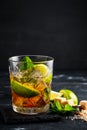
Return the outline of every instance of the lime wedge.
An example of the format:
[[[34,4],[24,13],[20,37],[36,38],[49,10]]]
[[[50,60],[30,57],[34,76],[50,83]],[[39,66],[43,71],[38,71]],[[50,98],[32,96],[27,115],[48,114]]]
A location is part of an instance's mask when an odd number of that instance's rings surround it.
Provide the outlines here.
[[[78,105],[78,98],[76,94],[72,91],[68,89],[61,89],[59,92],[63,94],[63,98],[64,97],[67,99],[72,99],[75,105]]]
[[[35,96],[39,94],[39,91],[38,91],[31,86],[30,84],[26,83],[22,84],[14,80],[12,80],[11,85],[13,91],[20,96],[27,97],[31,97]]]
[[[34,65],[34,67],[35,69],[40,71],[41,72],[43,77],[47,75],[49,73],[49,69],[46,65],[42,64],[38,64]]]
[[[51,90],[50,95],[50,100],[53,100],[57,97],[61,97],[62,95],[62,93]]]
[[[48,76],[44,78],[45,83],[50,83],[52,80],[52,74],[49,74]]]

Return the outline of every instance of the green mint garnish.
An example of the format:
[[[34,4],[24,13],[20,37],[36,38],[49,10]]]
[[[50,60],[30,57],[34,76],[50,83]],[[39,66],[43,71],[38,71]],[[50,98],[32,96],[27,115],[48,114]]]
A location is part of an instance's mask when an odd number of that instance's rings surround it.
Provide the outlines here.
[[[53,102],[55,101],[50,101],[50,107],[52,112],[61,113],[63,114],[64,112],[64,114],[68,112],[73,112],[77,111],[77,108],[75,108],[72,106],[71,106],[68,104],[62,105],[62,103],[61,105],[59,101]]]
[[[27,56],[25,56],[21,61],[20,67],[20,71],[24,70],[31,69],[35,66],[34,65],[31,59]]]

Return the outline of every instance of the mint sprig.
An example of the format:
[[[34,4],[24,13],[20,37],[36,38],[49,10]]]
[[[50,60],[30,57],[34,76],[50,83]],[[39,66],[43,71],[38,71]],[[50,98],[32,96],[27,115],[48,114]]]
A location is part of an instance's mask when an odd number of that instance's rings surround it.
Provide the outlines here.
[[[52,112],[60,113],[64,114],[62,113],[73,112],[77,111],[77,108],[74,107],[69,105],[70,104],[66,104],[64,105],[59,102],[60,101],[53,102],[55,101],[50,101],[50,107]]]
[[[19,68],[20,66],[20,71],[24,70],[31,69],[35,66],[34,65],[31,59],[27,56],[25,56],[24,58],[23,56],[23,60],[22,58]]]

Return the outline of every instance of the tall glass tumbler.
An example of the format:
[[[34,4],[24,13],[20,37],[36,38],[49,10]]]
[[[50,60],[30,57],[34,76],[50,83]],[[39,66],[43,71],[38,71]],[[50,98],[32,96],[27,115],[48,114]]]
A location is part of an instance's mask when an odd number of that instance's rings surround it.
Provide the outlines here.
[[[9,63],[9,68],[10,82],[12,97],[12,106],[14,111],[18,113],[31,115],[40,113],[48,111],[50,106],[50,94],[52,82],[53,70],[53,66],[54,58],[50,57],[51,56],[37,55],[21,55],[17,56],[13,56],[8,59]]]

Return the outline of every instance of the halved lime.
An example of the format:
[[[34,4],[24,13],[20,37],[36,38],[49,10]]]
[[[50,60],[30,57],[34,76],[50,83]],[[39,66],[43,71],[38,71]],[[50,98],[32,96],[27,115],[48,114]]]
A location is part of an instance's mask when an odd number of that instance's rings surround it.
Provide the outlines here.
[[[78,105],[78,98],[76,94],[72,91],[68,89],[61,89],[59,92],[63,94],[63,98],[64,97],[67,99],[72,99],[75,105]]]
[[[40,71],[41,72],[43,77],[47,75],[49,73],[49,69],[46,65],[42,64],[38,64],[34,65],[34,67],[35,69]]]
[[[12,80],[11,85],[13,91],[20,96],[27,97],[31,97],[35,96],[39,94],[39,91],[35,89],[29,84],[28,83],[22,84],[14,80]]]
[[[50,95],[50,100],[53,100],[57,97],[61,97],[62,95],[62,93],[51,90]]]

